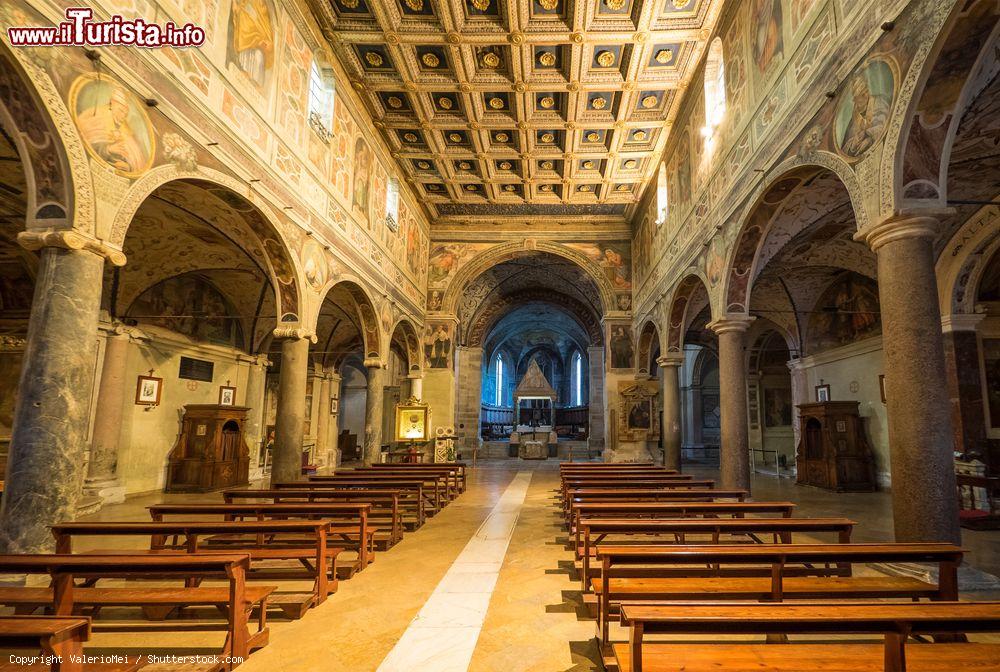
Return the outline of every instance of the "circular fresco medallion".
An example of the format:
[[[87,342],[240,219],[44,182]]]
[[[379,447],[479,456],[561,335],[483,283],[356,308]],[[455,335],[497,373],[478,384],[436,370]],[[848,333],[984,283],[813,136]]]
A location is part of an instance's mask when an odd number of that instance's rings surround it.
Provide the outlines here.
[[[88,153],[97,160],[113,169],[120,175],[126,177],[137,177],[147,171],[152,165],[156,150],[156,134],[143,102],[119,83],[107,76],[100,77],[96,74],[85,74],[76,79],[71,87],[69,97],[70,112]]]

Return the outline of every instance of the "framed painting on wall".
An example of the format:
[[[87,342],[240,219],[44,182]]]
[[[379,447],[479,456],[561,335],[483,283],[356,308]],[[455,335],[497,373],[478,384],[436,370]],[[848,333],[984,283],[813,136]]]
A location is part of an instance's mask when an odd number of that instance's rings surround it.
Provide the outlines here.
[[[332,415],[336,415],[339,410],[339,399],[334,397],[330,399],[330,406],[329,413]]]
[[[224,406],[235,406],[235,402],[236,388],[228,386],[220,386],[219,393],[219,405]]]
[[[154,406],[159,405],[161,396],[163,379],[159,377],[147,376],[138,376],[135,400],[136,405]]]
[[[831,399],[831,390],[829,384],[823,384],[815,387],[816,399],[817,402],[829,402]]]

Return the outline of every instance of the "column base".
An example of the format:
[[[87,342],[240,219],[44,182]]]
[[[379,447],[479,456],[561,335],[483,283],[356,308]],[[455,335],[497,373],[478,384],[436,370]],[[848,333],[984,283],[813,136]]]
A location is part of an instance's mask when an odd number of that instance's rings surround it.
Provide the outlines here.
[[[93,479],[87,478],[84,483],[83,496],[80,503],[83,504],[83,500],[94,497],[98,498],[99,502],[98,508],[104,504],[123,503],[125,500],[126,489],[117,478],[97,478]]]

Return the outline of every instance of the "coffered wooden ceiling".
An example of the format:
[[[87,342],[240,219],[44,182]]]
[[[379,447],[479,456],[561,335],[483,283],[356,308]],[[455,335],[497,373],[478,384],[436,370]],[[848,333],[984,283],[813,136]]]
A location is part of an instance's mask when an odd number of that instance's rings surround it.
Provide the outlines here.
[[[405,173],[436,220],[539,216],[603,216],[629,218],[644,187],[653,176],[684,87],[700,59],[723,0],[310,0],[311,6]]]

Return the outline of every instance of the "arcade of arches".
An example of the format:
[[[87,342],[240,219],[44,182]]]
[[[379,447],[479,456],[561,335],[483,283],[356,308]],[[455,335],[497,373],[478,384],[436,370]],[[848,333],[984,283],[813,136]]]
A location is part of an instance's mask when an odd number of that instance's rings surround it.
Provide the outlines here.
[[[510,489],[538,511],[556,477],[554,461],[652,462],[715,480],[718,488],[773,494],[825,515],[870,515],[874,541],[961,542],[972,548],[975,568],[1000,573],[1000,511],[1000,8],[995,1],[850,0],[452,0],[219,0],[86,0],[93,13],[204,27],[205,44],[188,48],[13,46],[7,28],[54,25],[63,18],[62,3],[12,0],[0,4],[0,461],[4,463],[0,548],[5,554],[52,551],[51,525],[88,516],[105,519],[183,493],[284,483],[415,455],[413,442],[398,437],[397,406],[412,403],[430,412],[422,460],[475,463],[478,504],[457,515],[460,540],[441,527],[429,537],[458,551]],[[460,669],[596,669],[601,655],[541,644],[525,668],[504,657],[499,634],[510,615],[491,606],[480,636]],[[432,669],[394,663],[436,581],[415,590],[394,633],[342,669]],[[225,458],[197,459],[198,413],[215,413],[222,444],[238,446]],[[530,590],[527,574],[495,590]],[[514,514],[510,535],[538,519]]]

